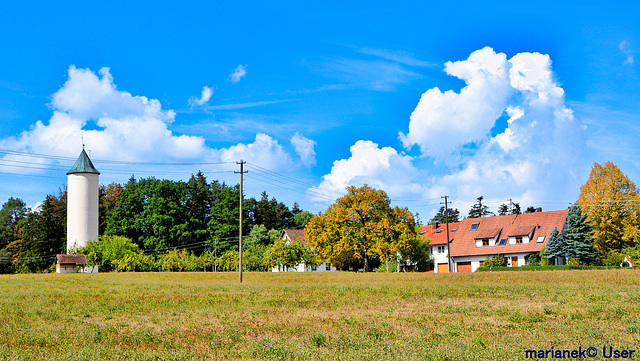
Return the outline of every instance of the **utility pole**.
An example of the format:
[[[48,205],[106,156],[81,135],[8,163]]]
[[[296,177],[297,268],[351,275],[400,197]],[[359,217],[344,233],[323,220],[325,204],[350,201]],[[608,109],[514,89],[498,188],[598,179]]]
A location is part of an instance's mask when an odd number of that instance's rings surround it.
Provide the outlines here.
[[[513,209],[514,211],[513,204],[511,197],[509,200],[510,204],[509,208],[510,210],[510,219],[512,225],[513,223]]]
[[[452,272],[452,268],[450,252],[450,237],[449,233],[448,214],[448,196],[446,195],[440,198],[444,198],[445,212],[446,231],[447,239],[447,250],[448,268],[450,274]]]
[[[243,211],[242,207],[243,201],[243,175],[248,172],[243,170],[243,166],[247,163],[242,160],[236,163],[240,165],[240,172],[233,172],[240,175],[240,188],[239,211],[239,280],[241,284],[243,280],[243,267],[242,257],[243,253],[242,248],[242,225]]]
[[[217,272],[217,237],[214,241],[215,246],[214,247],[214,272]]]

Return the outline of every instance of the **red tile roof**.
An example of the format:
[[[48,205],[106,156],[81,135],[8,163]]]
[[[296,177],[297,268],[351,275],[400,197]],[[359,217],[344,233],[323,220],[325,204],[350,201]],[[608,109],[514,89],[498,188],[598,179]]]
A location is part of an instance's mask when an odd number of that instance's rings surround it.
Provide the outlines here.
[[[304,246],[307,246],[307,240],[304,234],[304,229],[283,229],[280,236],[281,238],[285,238],[291,240],[300,239],[300,240]]]
[[[60,255],[56,255],[56,264],[68,264],[83,265],[87,265],[87,263],[86,256],[84,255],[70,254],[72,255],[64,254],[58,254]]]
[[[456,241],[452,243],[450,256],[454,257],[516,253],[529,253],[538,252],[546,246],[551,232],[556,226],[561,233],[565,223],[568,210],[541,212],[478,218],[467,218],[462,221],[456,233]],[[497,229],[501,229],[500,239],[510,236],[528,235],[532,231],[534,231],[528,244],[505,245],[501,246],[496,241],[496,246],[476,247],[476,240],[479,236],[493,233]],[[476,231],[470,231],[472,223],[479,223]],[[538,236],[545,236],[544,242],[536,243]]]
[[[439,224],[435,225],[431,225],[422,226],[420,233],[421,237],[431,240],[431,245],[447,245],[446,224]],[[457,234],[457,230],[461,222],[456,222],[454,223],[449,223],[449,236],[450,242],[454,242],[453,241]]]

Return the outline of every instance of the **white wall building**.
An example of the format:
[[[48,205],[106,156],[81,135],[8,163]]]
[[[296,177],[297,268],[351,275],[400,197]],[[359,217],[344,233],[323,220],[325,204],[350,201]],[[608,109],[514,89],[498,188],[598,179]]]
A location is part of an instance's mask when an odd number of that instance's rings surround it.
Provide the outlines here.
[[[338,270],[331,264],[326,262],[326,261],[317,266],[311,265],[307,265],[304,263],[299,264],[298,266],[294,268],[281,265],[272,268],[272,272],[319,272],[334,271]],[[287,243],[296,239],[300,239],[300,240],[305,247],[308,246],[306,237],[304,235],[304,229],[284,229],[281,233],[281,238],[283,238]]]

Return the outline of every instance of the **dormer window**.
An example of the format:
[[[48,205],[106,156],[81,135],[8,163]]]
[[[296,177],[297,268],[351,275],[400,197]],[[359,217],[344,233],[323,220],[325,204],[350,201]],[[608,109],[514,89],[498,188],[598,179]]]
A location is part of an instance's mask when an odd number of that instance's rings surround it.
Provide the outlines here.
[[[476,231],[478,229],[479,223],[480,222],[474,222],[476,223],[472,223],[470,230],[471,231]]]
[[[482,246],[485,247],[489,246],[489,239],[482,239]]]
[[[502,238],[504,239],[500,239],[499,244],[501,246],[502,246],[506,245],[508,240],[507,238]]]
[[[523,237],[519,236],[517,237],[515,237],[515,243],[518,244],[523,244]]]

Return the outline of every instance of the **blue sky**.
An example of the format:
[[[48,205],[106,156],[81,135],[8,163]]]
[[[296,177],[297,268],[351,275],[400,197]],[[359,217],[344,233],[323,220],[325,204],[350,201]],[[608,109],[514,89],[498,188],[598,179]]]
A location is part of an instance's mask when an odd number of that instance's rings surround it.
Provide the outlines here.
[[[348,185],[369,184],[386,190],[397,205],[407,206],[426,220],[438,209],[441,195],[448,195],[463,215],[481,194],[494,211],[510,198],[524,206],[540,206],[546,210],[563,209],[576,200],[594,162],[613,161],[636,182],[640,177],[638,170],[639,101],[638,67],[640,43],[639,6],[633,2],[538,2],[525,5],[510,2],[433,4],[409,2],[326,2],[313,4],[277,2],[195,2],[184,4],[157,1],[152,4],[57,2],[3,4],[0,13],[0,145],[0,201],[19,196],[32,206],[66,183],[65,171],[80,152],[83,139],[101,174],[101,183],[124,182],[131,176],[184,179],[201,169],[209,178],[238,183],[236,160],[248,160],[247,196],[258,196],[262,189],[290,206],[296,201],[313,212],[322,211]],[[54,158],[30,157],[10,152],[45,154]],[[171,166],[165,163],[208,163]]]

